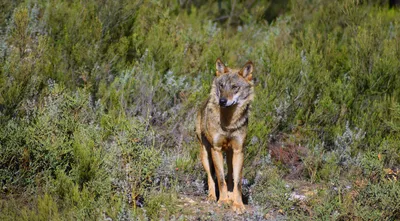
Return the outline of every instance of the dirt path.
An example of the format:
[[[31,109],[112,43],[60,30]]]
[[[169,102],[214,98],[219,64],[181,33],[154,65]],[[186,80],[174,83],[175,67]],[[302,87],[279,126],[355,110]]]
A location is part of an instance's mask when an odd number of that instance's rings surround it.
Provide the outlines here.
[[[238,215],[228,206],[220,206],[215,202],[211,203],[206,200],[206,193],[192,192],[189,187],[188,192],[183,192],[178,195],[178,220],[183,217],[183,220],[266,220],[270,221],[275,220],[287,220],[287,218],[283,212],[278,210],[268,210],[259,206],[254,205],[250,202],[246,205],[246,211],[243,215]],[[325,187],[300,180],[287,180],[287,183],[293,187],[293,190],[288,200],[292,200],[300,202],[304,201],[311,197],[316,193],[317,189],[323,188]]]
[[[238,215],[228,206],[220,206],[216,203],[211,203],[206,200],[206,195],[202,196],[191,195],[185,194],[181,194],[179,197],[178,207],[183,217],[189,220],[265,220],[262,213],[258,209],[251,205],[246,205],[246,213],[242,215]]]

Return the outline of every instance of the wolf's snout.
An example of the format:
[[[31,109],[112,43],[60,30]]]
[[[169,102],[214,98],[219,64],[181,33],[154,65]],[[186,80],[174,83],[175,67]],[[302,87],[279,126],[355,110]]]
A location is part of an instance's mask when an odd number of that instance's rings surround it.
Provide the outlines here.
[[[225,98],[220,98],[219,101],[219,105],[222,106],[226,106],[227,102],[227,99]]]

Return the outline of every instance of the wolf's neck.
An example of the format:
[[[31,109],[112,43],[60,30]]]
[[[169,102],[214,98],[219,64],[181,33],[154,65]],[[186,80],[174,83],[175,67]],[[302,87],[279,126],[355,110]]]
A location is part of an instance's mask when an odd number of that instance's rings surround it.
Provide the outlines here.
[[[247,114],[248,110],[248,104],[247,104],[243,106],[240,106],[236,105],[226,108],[221,108],[220,106],[220,117],[221,127],[225,130],[235,130],[241,127],[247,123],[247,118],[248,118]]]

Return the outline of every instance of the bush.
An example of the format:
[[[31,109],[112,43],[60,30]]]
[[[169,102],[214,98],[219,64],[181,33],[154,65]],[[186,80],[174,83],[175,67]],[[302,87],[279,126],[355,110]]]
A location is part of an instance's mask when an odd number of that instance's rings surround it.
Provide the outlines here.
[[[193,130],[197,107],[208,95],[213,77],[216,57],[221,57],[228,66],[238,67],[250,59],[256,64],[255,83],[256,99],[252,106],[246,152],[244,173],[250,184],[246,187],[253,201],[264,209],[283,209],[288,218],[310,216],[321,219],[352,218],[375,219],[380,216],[389,219],[398,219],[397,200],[386,198],[382,193],[396,194],[396,181],[388,182],[384,170],[396,170],[400,164],[399,147],[400,92],[399,85],[400,48],[399,39],[400,18],[398,9],[388,9],[383,1],[331,1],[327,0],[259,1],[250,4],[244,1],[118,1],[56,1],[38,1],[0,3],[4,9],[0,14],[0,178],[2,185],[0,203],[0,217],[6,219],[106,219],[161,218],[157,210],[163,206],[171,218],[177,211],[174,204],[182,187],[199,180],[204,174],[197,159],[198,147]],[[305,205],[313,209],[305,210],[296,202],[288,201],[286,181],[293,168],[271,158],[270,147],[279,143],[286,148],[302,147],[306,150],[296,163],[305,170],[296,179],[324,186],[325,190]],[[359,177],[369,178],[368,187],[360,187],[357,196],[330,190],[332,183],[338,186],[357,185]]]

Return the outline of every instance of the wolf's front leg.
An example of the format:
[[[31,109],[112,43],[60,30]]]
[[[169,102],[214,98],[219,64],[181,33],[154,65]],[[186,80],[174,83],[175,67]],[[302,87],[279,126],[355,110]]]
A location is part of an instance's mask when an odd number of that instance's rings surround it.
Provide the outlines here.
[[[211,202],[215,202],[217,200],[216,195],[214,178],[213,180],[212,175],[212,171],[211,173],[212,167],[211,149],[211,145],[208,142],[203,136],[202,139],[201,144],[200,155],[201,161],[205,170],[206,170],[208,183],[208,196],[207,200]]]
[[[245,207],[242,200],[242,190],[241,185],[242,173],[244,157],[242,143],[233,140],[232,144],[233,154],[232,158],[233,176],[233,203],[232,207],[234,211],[235,211],[239,214],[243,213],[245,211]]]
[[[216,174],[219,188],[219,198],[218,203],[221,204],[229,203],[227,187],[227,185],[225,181],[224,170],[223,163],[223,159],[222,148],[220,147],[212,147],[211,150],[213,162],[215,169]]]

